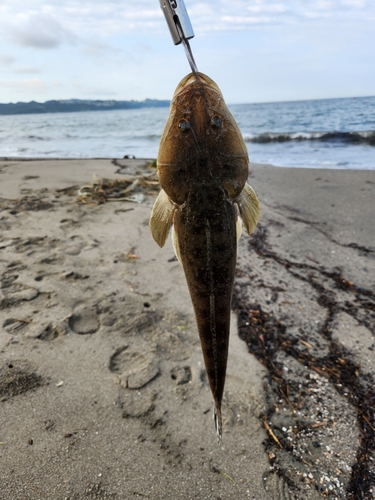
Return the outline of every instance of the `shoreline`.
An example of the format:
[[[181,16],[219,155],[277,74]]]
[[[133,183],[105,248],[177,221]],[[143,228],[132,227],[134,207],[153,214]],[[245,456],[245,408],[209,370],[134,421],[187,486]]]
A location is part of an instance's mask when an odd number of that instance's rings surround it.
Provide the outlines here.
[[[260,199],[262,210],[260,225],[250,238],[243,234],[239,243],[228,372],[223,409],[224,423],[223,448],[217,446],[212,416],[212,398],[207,384],[191,303],[181,266],[176,262],[170,241],[160,250],[153,241],[148,228],[148,218],[159,187],[151,182],[137,186],[135,201],[77,203],[77,188],[91,183],[94,176],[115,180],[155,179],[146,159],[77,159],[0,159],[0,393],[2,422],[0,451],[3,463],[0,475],[4,500],[29,499],[149,498],[168,500],[248,498],[258,500],[299,498],[317,500],[325,493],[330,498],[349,498],[356,480],[369,497],[375,469],[369,457],[375,457],[370,430],[374,427],[372,402],[374,374],[375,277],[375,171],[293,168],[251,164],[249,181]],[[368,405],[360,407],[362,395]]]

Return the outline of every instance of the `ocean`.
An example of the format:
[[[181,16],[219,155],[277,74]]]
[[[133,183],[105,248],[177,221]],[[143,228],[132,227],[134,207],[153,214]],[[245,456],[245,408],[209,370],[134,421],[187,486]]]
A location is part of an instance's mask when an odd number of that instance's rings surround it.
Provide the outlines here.
[[[239,125],[248,147],[250,160],[255,163],[268,163],[283,167],[329,168],[342,169],[375,169],[375,97],[361,97],[272,103],[228,105]],[[161,134],[169,112],[169,108],[145,108],[129,110],[98,111],[0,116],[0,157],[91,158],[120,158],[130,155],[140,158],[156,158]]]

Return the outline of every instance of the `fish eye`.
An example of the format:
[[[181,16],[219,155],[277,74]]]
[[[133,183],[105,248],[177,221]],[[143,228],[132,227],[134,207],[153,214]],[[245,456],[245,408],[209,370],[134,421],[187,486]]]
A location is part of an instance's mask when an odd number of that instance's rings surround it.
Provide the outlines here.
[[[222,126],[223,120],[218,116],[216,115],[211,118],[211,125],[216,128],[220,128]]]
[[[181,131],[185,133],[189,131],[191,127],[191,125],[189,121],[185,120],[181,120],[178,125],[178,127]]]

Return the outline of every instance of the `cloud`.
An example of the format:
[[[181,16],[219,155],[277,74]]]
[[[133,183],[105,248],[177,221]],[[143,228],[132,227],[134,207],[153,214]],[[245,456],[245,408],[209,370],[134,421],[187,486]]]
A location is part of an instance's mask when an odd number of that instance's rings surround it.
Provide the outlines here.
[[[342,4],[354,7],[357,7],[361,8],[366,6],[367,2],[366,0],[343,0]]]
[[[251,5],[247,5],[246,10],[251,12],[258,13],[281,13],[286,12],[290,10],[290,8],[285,5],[281,3],[271,3],[265,4],[261,4]]]
[[[9,67],[10,66],[15,62],[15,58],[7,54],[1,53],[0,54],[0,65],[3,66]]]
[[[37,14],[29,17],[21,22],[11,25],[8,29],[9,34],[15,43],[19,45],[29,47],[41,49],[53,49],[59,47],[63,42],[76,43],[77,38],[71,31],[64,28],[52,15],[46,14]]]
[[[84,53],[90,56],[97,58],[107,58],[117,54],[123,54],[123,50],[112,45],[104,41],[92,38],[90,38],[83,41],[84,49]]]
[[[270,24],[272,20],[270,17],[261,16],[263,17],[257,16],[223,16],[222,19],[223,22],[230,23],[234,25],[249,25]]]
[[[13,73],[20,74],[37,74],[42,72],[43,71],[39,68],[31,66],[29,66],[25,65],[27,66],[23,66],[15,67],[12,71]]]
[[[116,0],[51,0],[47,3],[43,0],[23,0],[11,1],[7,0],[0,5],[0,26],[13,25],[12,32],[13,39],[20,45],[49,49],[57,48],[64,43],[75,43],[77,39],[99,37],[107,39],[116,36],[126,36],[132,34],[145,35],[148,39],[155,33],[168,33],[158,0],[139,0],[135,2]],[[353,15],[366,21],[369,16],[375,17],[375,5],[373,0],[296,0],[287,2],[282,0],[222,0],[209,1],[195,0],[184,0],[190,16],[195,32],[225,31],[254,28],[261,29],[277,24],[285,24],[306,22],[310,24],[326,18],[336,19],[338,23],[344,17],[351,21]]]
[[[40,97],[40,93],[45,92],[45,97],[71,96],[72,91],[80,96],[110,95],[113,88],[120,98],[154,96],[166,97],[173,91],[171,82],[179,73],[189,69],[181,48],[174,49],[158,0],[48,0],[0,0],[0,75],[4,79],[2,99],[18,97]],[[365,82],[372,82],[371,49],[374,44],[375,0],[184,0],[197,38],[191,45],[199,67],[214,77],[223,78],[223,66],[230,66],[233,74],[250,75],[243,87],[243,101],[250,95],[259,100],[270,100],[283,95],[271,78],[262,81],[254,79],[254,74],[265,75],[276,74],[275,64],[279,62],[283,73],[289,72],[299,82],[298,76],[307,72],[316,88],[329,87],[332,63],[340,58],[342,67],[335,72],[341,75],[345,68],[360,60],[359,70],[353,72],[352,79],[359,82],[358,71],[362,71]],[[239,102],[239,84],[233,86],[228,83],[227,91],[233,102]],[[295,83],[295,88],[302,96],[304,83]],[[316,79],[310,69],[313,65],[320,77]],[[323,66],[328,78],[321,78]],[[60,88],[50,82],[60,80]],[[286,97],[290,98],[290,87],[288,83]]]
[[[86,96],[90,98],[94,95],[104,97],[111,97],[113,98],[117,96],[117,93],[118,92],[103,86],[87,84],[73,83],[72,87],[80,91],[80,95]]]
[[[0,81],[0,86],[14,90],[19,91],[23,91],[28,93],[31,91],[41,93],[47,90],[53,86],[49,84],[47,84],[43,81],[37,78],[32,79],[18,80],[6,80]],[[58,84],[52,84],[54,86],[58,86]]]

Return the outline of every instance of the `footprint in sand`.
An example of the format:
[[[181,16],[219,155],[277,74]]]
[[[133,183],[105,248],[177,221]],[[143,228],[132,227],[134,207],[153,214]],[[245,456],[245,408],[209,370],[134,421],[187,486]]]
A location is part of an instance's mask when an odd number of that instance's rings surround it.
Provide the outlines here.
[[[150,350],[145,342],[142,342],[142,345],[138,344],[137,346],[124,346],[116,350],[110,359],[109,368],[112,372],[118,374],[122,386],[129,389],[140,389],[144,387],[157,377],[160,372],[158,365],[149,352]]]
[[[36,237],[24,239],[18,239],[15,241],[15,245],[14,249],[16,253],[28,253],[28,255],[31,251],[33,253],[35,251],[35,247],[45,247],[47,242],[48,241],[46,236],[42,237]]]
[[[26,392],[35,389],[43,384],[43,379],[41,375],[37,373],[38,366],[26,360],[12,360],[3,362],[0,366],[0,399],[4,401],[9,398]]]
[[[30,338],[35,338],[44,341],[52,341],[56,339],[65,335],[67,330],[65,322],[53,323],[55,322],[48,322],[32,325],[30,326],[25,334],[25,337]]]
[[[154,410],[155,406],[154,401],[156,400],[157,394],[151,392],[147,390],[141,392],[139,391],[127,391],[123,391],[120,397],[121,408],[123,411],[123,418],[140,418],[144,417],[148,415]]]
[[[11,283],[10,285],[6,284],[1,288],[0,293],[0,309],[14,307],[25,301],[30,301],[36,298],[39,293],[37,289],[24,285],[20,283]]]
[[[71,272],[65,273],[62,277],[69,281],[74,282],[81,280],[85,280],[90,278],[90,276],[88,275],[83,275],[79,273],[72,271]]]
[[[29,320],[20,319],[16,318],[7,318],[3,323],[3,328],[8,334],[12,335],[16,335],[19,333],[24,331],[27,327],[29,323]]]
[[[179,367],[174,367],[171,371],[171,378],[175,381],[177,385],[183,385],[189,383],[192,379],[192,372],[190,367],[188,366],[183,366]]]
[[[38,339],[44,341],[51,341],[66,334],[67,326],[63,321],[57,323],[46,321],[34,323],[33,321],[26,319],[12,318],[8,318],[4,321],[3,326],[4,330],[11,335],[16,335],[23,332],[26,338]]]
[[[72,331],[78,334],[92,334],[97,332],[100,328],[100,324],[98,316],[96,312],[95,308],[82,308],[77,310],[69,317],[68,322],[69,326]]]
[[[114,328],[125,336],[143,334],[147,333],[152,335],[157,330],[157,326],[163,316],[158,311],[151,307],[149,303],[134,297],[135,296],[127,296],[121,297],[109,297],[102,301],[98,305],[98,312],[101,316],[102,325]]]
[[[60,222],[60,227],[63,229],[71,229],[77,227],[79,224],[80,223],[72,218],[68,218],[66,219],[62,219]]]
[[[43,258],[40,262],[40,264],[55,265],[61,265],[66,261],[65,256],[59,253],[55,253],[53,254],[52,254],[47,257]]]
[[[1,288],[5,288],[8,287],[19,278],[19,275],[13,274],[4,273],[2,277],[1,278]]]

